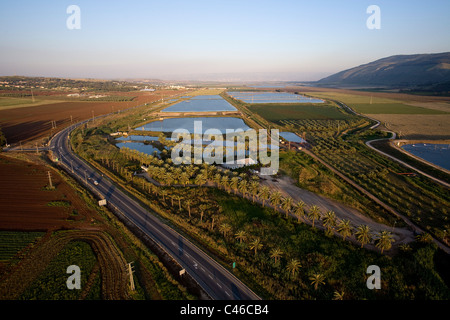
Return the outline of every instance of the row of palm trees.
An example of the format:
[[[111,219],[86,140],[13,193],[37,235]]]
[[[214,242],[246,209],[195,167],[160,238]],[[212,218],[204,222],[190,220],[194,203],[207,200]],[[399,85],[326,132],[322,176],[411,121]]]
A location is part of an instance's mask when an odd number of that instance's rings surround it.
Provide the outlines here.
[[[148,166],[148,174],[163,185],[181,185],[185,186],[189,184],[200,186],[209,184],[233,194],[239,195],[252,201],[260,203],[264,207],[271,207],[278,212],[284,212],[286,219],[293,215],[299,223],[309,221],[313,227],[317,227],[316,222],[321,222],[327,234],[337,233],[345,240],[353,237],[360,243],[361,247],[374,241],[376,246],[382,253],[392,247],[393,239],[392,234],[385,230],[374,234],[368,225],[352,226],[350,220],[344,219],[338,219],[333,211],[328,211],[322,214],[319,205],[310,205],[307,211],[306,204],[301,200],[296,202],[289,196],[283,196],[279,190],[274,191],[259,182],[257,176],[248,177],[245,173],[239,173],[228,170],[219,170],[216,166],[205,163],[199,165],[173,166],[170,158],[165,160],[128,148],[122,148],[121,151],[127,159],[139,161],[140,164]],[[160,193],[165,202],[165,193],[162,189]],[[190,206],[188,201],[188,209],[190,217]]]
[[[289,275],[291,279],[295,279],[302,265],[299,259],[295,258],[291,258],[286,265],[286,270]],[[248,244],[248,248],[254,252],[255,256],[257,255],[258,251],[261,251],[264,246],[259,237],[255,237]],[[309,278],[316,291],[319,285],[325,284],[325,278],[323,274],[319,273],[313,273]],[[279,247],[275,247],[271,249],[269,254],[270,258],[274,259],[274,263],[275,265],[279,264],[284,253]],[[247,233],[242,230],[235,233],[235,239],[239,241],[240,244],[246,240],[247,240]],[[220,226],[220,228],[223,232],[225,229],[227,234],[231,231],[231,227],[225,223]]]

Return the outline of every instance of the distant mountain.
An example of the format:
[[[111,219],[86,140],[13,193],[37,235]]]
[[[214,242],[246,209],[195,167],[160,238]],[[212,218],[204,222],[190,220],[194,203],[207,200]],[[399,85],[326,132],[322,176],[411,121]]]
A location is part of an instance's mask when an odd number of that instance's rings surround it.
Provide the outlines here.
[[[340,72],[319,80],[316,84],[326,86],[342,86],[391,87],[410,90],[429,90],[433,91],[435,89],[441,91],[449,90],[450,76],[450,51],[445,53],[429,54],[397,55],[384,58]]]

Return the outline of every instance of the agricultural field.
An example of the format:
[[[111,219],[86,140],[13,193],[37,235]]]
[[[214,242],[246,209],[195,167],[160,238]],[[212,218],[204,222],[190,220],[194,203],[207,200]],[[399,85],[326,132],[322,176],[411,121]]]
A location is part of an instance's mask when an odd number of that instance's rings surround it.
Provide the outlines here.
[[[26,232],[6,231],[2,231],[0,234],[0,266],[3,261],[8,261],[14,258],[18,255],[23,254],[29,246],[31,246],[43,236],[46,232]]]
[[[329,138],[323,139],[315,138],[313,151],[323,159],[351,179],[397,211],[410,219],[416,224],[427,230],[445,242],[449,241],[447,234],[449,227],[448,207],[450,206],[450,195],[447,189],[419,176],[412,177],[401,175],[410,171],[370,150],[357,142],[358,137],[346,141],[340,138]]]
[[[101,115],[122,110],[138,105],[146,103],[150,103],[169,96],[182,94],[182,91],[174,90],[162,90],[153,92],[131,92],[119,93],[123,100],[131,100],[129,101],[75,101],[68,99],[66,95],[61,96],[52,96],[54,100],[49,103],[41,104],[39,98],[36,99],[36,104],[31,105],[27,104],[13,106],[6,104],[0,107],[0,127],[10,144],[34,140],[38,138],[43,139],[48,138],[55,132],[52,128],[52,121],[56,122],[57,130],[70,125],[72,116],[73,123]],[[5,98],[11,103],[11,98]],[[65,101],[60,101],[57,99],[64,99]]]
[[[0,156],[0,225],[3,230],[12,230],[47,231],[62,228],[68,228],[76,226],[78,222],[85,223],[94,218],[94,210],[90,209],[87,205],[60,176],[57,172],[44,166],[3,156]],[[52,190],[49,187],[48,170],[51,174],[52,183],[56,188]],[[66,206],[57,206],[58,201],[64,202]]]
[[[387,128],[401,135],[402,138],[409,139],[428,139],[432,140],[447,139],[450,137],[450,98],[446,97],[435,97],[411,95],[396,93],[367,92],[363,91],[335,89],[313,88],[305,88],[306,92],[313,96],[326,99],[332,99],[341,101],[357,112],[361,113],[378,120]]]
[[[0,155],[0,300],[9,299],[160,299],[170,298],[181,299],[191,296],[172,277],[157,256],[143,246],[141,242],[116,220],[112,214],[102,207],[98,207],[97,202],[84,190],[63,174],[59,173],[37,155],[14,154]],[[82,267],[82,290],[69,291],[65,285],[67,278],[66,268],[73,263]],[[128,287],[129,279],[124,272],[124,264],[135,260],[135,266],[139,271],[135,277],[136,291],[131,292]],[[48,171],[51,175],[53,188],[49,186]]]
[[[301,103],[303,104],[276,104],[269,103],[265,104],[251,104],[248,108],[267,120],[278,124],[280,120],[301,120],[305,119],[318,120],[343,120],[350,119],[351,115],[344,113],[336,107],[331,105],[318,105]]]

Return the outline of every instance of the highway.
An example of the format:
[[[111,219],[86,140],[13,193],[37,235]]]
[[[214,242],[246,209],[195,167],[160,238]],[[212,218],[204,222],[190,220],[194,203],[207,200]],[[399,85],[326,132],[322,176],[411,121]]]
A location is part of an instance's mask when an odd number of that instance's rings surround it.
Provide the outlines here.
[[[143,208],[137,201],[123,191],[111,181],[101,175],[98,171],[75,154],[69,145],[69,133],[78,126],[86,122],[85,121],[64,129],[56,134],[49,143],[49,147],[55,157],[59,159],[58,163],[63,168],[89,190],[101,198],[106,200],[108,205],[112,206],[134,225],[148,236],[185,269],[188,274],[195,280],[212,299],[217,300],[259,300],[260,298],[230,272],[189,241],[184,237],[161,221],[156,215]]]

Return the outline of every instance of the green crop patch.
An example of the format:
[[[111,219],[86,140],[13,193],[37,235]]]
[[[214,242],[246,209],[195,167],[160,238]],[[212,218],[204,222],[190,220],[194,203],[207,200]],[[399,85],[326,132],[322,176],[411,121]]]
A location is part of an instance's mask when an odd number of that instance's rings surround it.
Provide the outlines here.
[[[352,116],[343,112],[336,107],[328,105],[319,105],[321,106],[310,104],[256,104],[249,106],[249,109],[269,121],[277,122],[281,120],[298,120],[305,119],[328,120],[345,120],[351,118]]]
[[[438,110],[423,108],[409,105],[401,103],[376,103],[372,104],[368,103],[357,103],[351,105],[354,110],[360,113],[367,114],[445,114],[448,112]]]
[[[26,232],[4,231],[0,231],[0,261],[7,261],[11,259],[28,246],[36,241],[46,233],[42,232]]]

